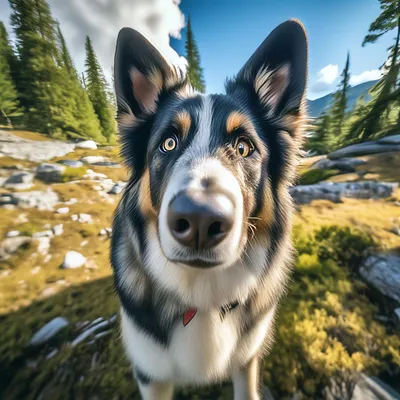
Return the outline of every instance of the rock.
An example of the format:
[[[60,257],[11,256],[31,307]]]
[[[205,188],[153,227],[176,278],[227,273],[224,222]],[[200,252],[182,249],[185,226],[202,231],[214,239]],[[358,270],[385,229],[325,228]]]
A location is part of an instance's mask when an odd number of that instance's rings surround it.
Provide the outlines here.
[[[100,236],[104,236],[111,237],[112,233],[112,229],[110,228],[104,228],[100,230],[99,235]]]
[[[52,240],[48,237],[40,237],[36,239],[38,243],[38,247],[37,250],[41,255],[45,256],[49,252],[50,246],[50,240]]]
[[[345,172],[350,173],[355,172],[355,166],[362,165],[366,163],[365,161],[354,158],[343,158],[339,160],[332,160],[325,158],[320,160],[319,160],[310,167],[310,169],[336,169]]]
[[[82,179],[89,180],[96,180],[100,181],[109,179],[108,178],[107,175],[106,175],[102,173],[97,173],[92,170],[93,169],[88,169],[85,175],[83,175]]]
[[[370,377],[364,374],[361,374],[360,378],[356,384],[351,398],[353,400],[393,400],[400,399],[400,394],[388,385],[379,379],[375,377]],[[327,400],[331,400],[329,397]]]
[[[75,198],[71,198],[71,199],[65,202],[64,204],[67,205],[72,205],[78,203],[78,200]]]
[[[76,168],[84,166],[82,165],[84,164],[80,161],[74,160],[61,160],[56,163],[58,163],[67,166],[71,168]]]
[[[17,218],[15,222],[18,224],[23,224],[28,222],[29,220],[26,215],[25,213],[21,214],[17,217]]]
[[[387,198],[392,195],[394,189],[398,187],[398,183],[392,183],[368,181],[360,181],[358,182],[346,182],[342,183],[324,182],[312,185],[301,185],[295,186],[290,189],[290,192],[296,204],[308,204],[314,200],[328,200],[337,203],[341,201],[342,197],[348,198],[369,199]]]
[[[96,150],[97,148],[97,147],[96,143],[92,140],[87,140],[85,141],[79,142],[75,144],[75,148],[87,149],[91,149]]]
[[[328,157],[331,160],[335,160],[340,159],[346,157],[355,157],[365,155],[376,154],[390,152],[396,152],[400,151],[400,143],[396,144],[385,142],[372,141],[370,142],[366,142],[345,147],[329,154]]]
[[[86,262],[86,258],[81,254],[75,251],[69,251],[65,256],[62,268],[67,269],[72,269],[81,268]]]
[[[396,135],[388,136],[378,140],[378,143],[389,144],[400,144],[400,134],[398,134]]]
[[[126,185],[127,184],[123,183],[117,182],[108,193],[111,194],[120,194],[123,190]]]
[[[57,208],[56,213],[61,214],[65,214],[69,213],[69,208],[67,207],[63,207],[58,209]]]
[[[21,160],[28,160],[34,162],[43,162],[56,157],[62,157],[74,150],[75,145],[71,143],[67,143],[62,141],[49,140],[39,141],[24,139],[4,131],[0,131],[0,156],[10,157]]]
[[[34,275],[35,275],[40,272],[41,268],[40,266],[38,266],[34,267],[31,271],[31,274]]]
[[[44,163],[46,164],[41,164],[37,167],[36,172],[36,178],[43,181],[47,183],[56,183],[61,181],[61,178],[65,170],[65,166],[64,166],[57,164],[52,164]]]
[[[108,234],[107,233],[106,229],[101,229],[99,233],[100,236],[104,236]]]
[[[4,260],[8,259],[11,255],[15,253],[23,246],[30,244],[32,240],[30,237],[23,236],[19,236],[17,237],[7,238],[3,240],[0,244],[0,260]]]
[[[63,224],[58,224],[54,226],[53,227],[52,229],[55,236],[61,236],[63,233]]]
[[[91,215],[83,213],[78,214],[80,215],[72,215],[72,220],[76,222],[76,221],[82,223],[86,223],[90,224],[94,222],[93,221]]]
[[[78,336],[72,343],[72,347],[74,347],[79,344],[85,340],[89,337],[93,336],[98,330],[110,327],[111,326],[115,323],[116,319],[116,318],[113,317],[108,320],[103,320],[103,318],[99,318],[91,323],[84,332],[79,335]],[[108,330],[105,332],[109,332]]]
[[[12,230],[14,231],[9,231],[6,235],[7,238],[11,238],[16,237],[20,235],[20,232],[16,230]]]
[[[0,194],[0,205],[5,205],[12,204],[22,208],[36,208],[40,210],[45,210],[49,211],[53,210],[54,206],[59,202],[58,195],[50,189],[46,191],[36,191],[17,193],[6,193]]]
[[[46,298],[52,296],[57,293],[57,289],[54,287],[47,287],[41,292],[40,297],[42,298]]]
[[[32,235],[33,238],[37,238],[50,237],[54,236],[53,231],[51,230],[45,230],[47,231],[37,232]]]
[[[91,163],[92,166],[103,166],[117,168],[121,167],[122,166],[118,163],[111,161],[101,161],[103,162],[99,162]]]
[[[383,294],[399,302],[400,302],[400,256],[392,255],[377,254],[367,258],[364,264],[360,269],[360,273],[364,280],[373,286]]]
[[[31,188],[33,185],[34,174],[27,172],[16,172],[6,179],[3,185],[6,189],[25,190]]]
[[[29,342],[28,346],[37,346],[45,343],[49,341],[53,338],[62,330],[68,326],[69,324],[68,320],[62,317],[56,317],[45,325],[37,332],[33,336]]]
[[[80,159],[81,162],[85,164],[92,164],[101,162],[105,162],[108,161],[105,157],[99,156],[88,156]]]

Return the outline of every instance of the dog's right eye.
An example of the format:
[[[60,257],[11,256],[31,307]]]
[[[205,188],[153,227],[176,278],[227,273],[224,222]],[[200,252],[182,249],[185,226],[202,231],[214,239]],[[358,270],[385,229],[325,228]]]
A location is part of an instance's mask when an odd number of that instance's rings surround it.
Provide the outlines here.
[[[167,138],[161,143],[160,148],[160,150],[164,153],[170,152],[176,149],[177,145],[177,138],[174,136],[172,136]]]

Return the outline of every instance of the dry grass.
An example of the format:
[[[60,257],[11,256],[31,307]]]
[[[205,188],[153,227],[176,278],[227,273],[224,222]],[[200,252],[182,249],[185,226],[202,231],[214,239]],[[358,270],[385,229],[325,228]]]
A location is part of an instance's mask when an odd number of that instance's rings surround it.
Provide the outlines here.
[[[23,130],[10,130],[11,131],[8,131],[16,136],[29,140],[44,141],[52,140],[49,136],[36,132],[27,131]]]

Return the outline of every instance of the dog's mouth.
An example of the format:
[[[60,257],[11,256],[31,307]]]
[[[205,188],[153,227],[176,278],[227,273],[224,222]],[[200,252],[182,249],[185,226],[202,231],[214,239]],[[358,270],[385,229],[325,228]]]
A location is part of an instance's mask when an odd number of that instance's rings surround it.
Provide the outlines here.
[[[170,259],[170,261],[178,264],[182,264],[189,267],[205,269],[212,268],[216,267],[222,264],[222,262],[215,261],[205,260],[201,258],[190,259],[186,259],[174,258],[175,259]]]

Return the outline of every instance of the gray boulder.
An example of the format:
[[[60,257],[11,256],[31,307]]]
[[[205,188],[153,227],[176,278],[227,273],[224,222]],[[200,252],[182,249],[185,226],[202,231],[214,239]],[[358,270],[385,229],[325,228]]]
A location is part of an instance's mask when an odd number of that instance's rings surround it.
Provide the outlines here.
[[[377,254],[369,257],[360,269],[360,273],[364,280],[374,287],[384,295],[400,303],[400,257],[396,255],[391,255]]]
[[[399,185],[396,183],[392,183],[368,181],[360,181],[358,182],[346,182],[342,183],[324,182],[312,185],[301,185],[295,186],[290,189],[290,193],[293,199],[296,204],[308,204],[315,200],[328,200],[337,203],[339,202],[344,198],[375,199],[391,197],[393,190]]]
[[[69,167],[74,168],[82,167],[83,165],[84,164],[80,161],[74,160],[61,160],[56,163],[58,163]]]
[[[123,190],[126,185],[126,183],[125,183],[120,182],[116,183],[108,193],[111,194],[120,194]]]
[[[4,206],[9,205],[13,205],[17,206],[21,208],[36,208],[40,210],[46,210],[51,211],[54,207],[59,201],[58,195],[52,190],[46,191],[36,191],[17,193],[6,193],[0,194],[0,205]]]
[[[8,178],[7,179],[4,184],[6,186],[12,184],[12,185],[17,184],[29,184],[33,182],[34,176],[32,173],[26,172],[15,172]]]
[[[61,165],[57,164],[42,164],[37,167],[36,172],[36,178],[43,181],[47,183],[59,182],[61,181],[61,177],[65,170],[65,167]]]
[[[355,172],[355,166],[362,165],[366,163],[365,161],[354,158],[343,158],[339,160],[331,160],[327,158],[318,161],[312,165],[310,169],[336,169],[345,172],[350,173]]]
[[[16,237],[20,235],[20,231],[16,230],[12,230],[12,231],[7,232],[6,236],[7,238],[11,238]]]
[[[394,135],[383,138],[378,140],[378,143],[385,144],[400,144],[400,134],[396,134],[398,135]]]
[[[43,344],[47,342],[57,335],[61,331],[69,325],[69,321],[62,317],[56,317],[45,325],[38,331],[33,335],[29,342],[28,346],[37,346]]]
[[[379,142],[376,141],[372,142],[367,142],[348,146],[331,153],[327,156],[331,160],[335,160],[340,159],[346,157],[354,157],[366,155],[400,151],[400,143],[398,144],[383,142]]]
[[[10,237],[3,240],[0,244],[0,260],[7,260],[11,255],[15,253],[23,246],[30,244],[32,240],[30,237],[20,236],[16,236],[18,237]]]
[[[91,165],[96,166],[105,166],[107,167],[118,168],[122,166],[118,163],[111,161],[104,161],[100,162],[96,162],[91,164]]]

